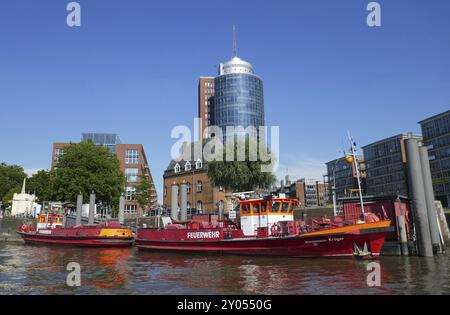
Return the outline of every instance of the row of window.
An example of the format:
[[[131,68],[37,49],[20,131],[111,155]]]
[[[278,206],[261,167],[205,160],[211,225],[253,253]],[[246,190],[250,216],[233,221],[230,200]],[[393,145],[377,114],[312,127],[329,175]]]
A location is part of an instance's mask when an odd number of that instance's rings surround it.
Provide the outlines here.
[[[424,139],[425,139],[433,138],[447,133],[450,133],[450,114],[449,114],[442,117],[441,117],[429,122],[422,125],[422,131]]]
[[[126,150],[125,155],[125,164],[138,164],[139,158],[139,151],[134,149],[130,150]]]
[[[124,213],[127,214],[136,214],[137,212],[137,205],[133,204],[128,204],[130,205],[125,205]]]
[[[195,167],[196,169],[200,169],[203,167],[203,163],[202,163],[201,159],[198,159],[195,163]],[[192,164],[188,161],[187,161],[184,166],[184,170],[186,171],[190,171],[192,168]],[[181,167],[179,163],[177,163],[174,168],[174,172],[177,173],[178,173],[181,171]]]

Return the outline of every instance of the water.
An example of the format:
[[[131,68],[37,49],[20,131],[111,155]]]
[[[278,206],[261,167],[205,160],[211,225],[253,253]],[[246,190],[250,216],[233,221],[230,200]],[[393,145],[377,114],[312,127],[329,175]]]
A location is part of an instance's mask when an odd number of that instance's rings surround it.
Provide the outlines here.
[[[368,287],[366,280],[369,273],[366,268],[370,261],[358,260],[346,258],[334,259],[259,258],[230,256],[208,256],[145,252],[135,248],[115,249],[89,249],[37,246],[0,243],[0,294],[246,294],[450,294],[450,261],[447,254],[432,258],[402,257],[382,257],[376,260],[381,265],[381,287]],[[81,286],[73,288],[66,286],[66,267],[69,262],[78,262],[81,267]]]

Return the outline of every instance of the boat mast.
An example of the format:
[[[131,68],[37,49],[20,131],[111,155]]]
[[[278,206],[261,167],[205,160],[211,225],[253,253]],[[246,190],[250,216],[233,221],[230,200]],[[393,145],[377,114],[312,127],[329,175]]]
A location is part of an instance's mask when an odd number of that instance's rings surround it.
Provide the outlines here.
[[[356,146],[354,141],[350,134],[349,130],[348,133],[348,137],[351,144],[351,148],[354,166],[355,166],[356,176],[357,174],[358,189],[361,207],[361,211],[364,218],[365,213],[363,199],[362,193],[360,176],[360,172],[356,156]]]

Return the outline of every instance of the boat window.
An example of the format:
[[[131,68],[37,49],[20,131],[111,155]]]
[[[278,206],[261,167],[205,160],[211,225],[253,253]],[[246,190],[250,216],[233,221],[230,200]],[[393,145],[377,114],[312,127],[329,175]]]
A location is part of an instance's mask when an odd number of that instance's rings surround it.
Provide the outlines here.
[[[259,214],[259,204],[254,204],[253,207],[253,213],[255,214]]]
[[[280,204],[282,203],[278,202],[272,202],[272,203],[270,211],[273,212],[278,212],[280,209]]]
[[[266,202],[262,202],[261,205],[261,212],[264,213],[267,211],[267,204]]]
[[[282,210],[280,211],[284,212],[288,212],[290,207],[290,203],[286,202],[283,202],[282,205]]]
[[[247,204],[243,204],[242,207],[242,214],[248,214],[249,212],[249,205]]]
[[[289,213],[292,213],[294,208],[295,208],[296,205],[295,202],[291,202],[293,203],[290,203],[289,209]]]

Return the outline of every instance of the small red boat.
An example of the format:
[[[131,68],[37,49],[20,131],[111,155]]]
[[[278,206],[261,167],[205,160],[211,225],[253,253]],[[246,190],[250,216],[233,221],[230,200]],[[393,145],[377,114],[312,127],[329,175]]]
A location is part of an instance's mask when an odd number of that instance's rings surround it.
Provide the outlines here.
[[[48,214],[42,214],[38,216],[37,225],[36,227],[29,225],[22,225],[17,232],[26,243],[38,244],[65,245],[89,247],[121,247],[132,246],[134,240],[131,229],[122,227],[118,222],[113,222],[90,225],[67,226],[63,227],[63,215],[50,213]]]
[[[309,225],[302,221],[294,220],[293,210],[298,206],[298,201],[294,199],[270,197],[240,201],[238,211],[240,215],[240,222],[226,221],[219,221],[217,215],[194,216],[189,222],[170,222],[161,229],[155,228],[141,228],[137,229],[136,245],[139,249],[160,250],[179,252],[195,252],[227,254],[302,257],[339,256],[355,256],[374,257],[379,256],[387,233],[390,229],[391,220],[382,220],[373,214],[367,214],[360,220],[348,222],[339,217],[329,219],[315,220]]]

